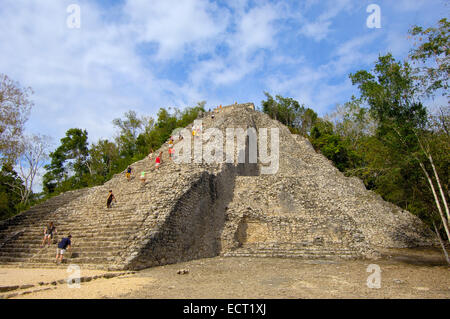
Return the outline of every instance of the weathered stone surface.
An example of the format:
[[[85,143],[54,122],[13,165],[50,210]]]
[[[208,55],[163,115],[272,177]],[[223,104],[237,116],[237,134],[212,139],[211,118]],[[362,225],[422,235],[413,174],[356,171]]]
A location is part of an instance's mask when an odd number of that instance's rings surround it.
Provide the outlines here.
[[[22,285],[18,288],[23,289],[28,289],[33,287],[36,285],[30,284],[26,284]]]
[[[15,286],[0,286],[0,292],[5,292],[19,289],[19,286],[17,285]]]
[[[377,194],[366,190],[360,179],[346,177],[335,168],[330,161],[315,151],[306,139],[290,133],[289,129],[254,109],[253,103],[225,107],[212,119],[209,113],[202,114],[203,132],[212,127],[220,130],[225,138],[226,128],[253,128],[257,130],[279,128],[279,168],[275,175],[261,175],[264,163],[176,164],[168,159],[168,144],[163,145],[159,151],[163,151],[163,163],[157,171],[154,166],[154,158],[146,158],[133,164],[133,178],[128,182],[123,171],[101,186],[64,193],[0,224],[0,264],[13,264],[34,267],[66,267],[73,264],[86,268],[115,270],[136,269],[220,255],[229,256],[290,257],[318,259],[329,258],[377,258],[377,247],[409,247],[435,244],[433,235],[420,220],[408,212],[382,200]],[[54,265],[56,244],[49,248],[39,248],[45,224],[54,221],[58,231],[58,239],[70,233],[73,237],[73,251],[67,255],[65,265]],[[105,207],[108,190],[113,190],[117,201],[110,210]],[[143,169],[147,172],[147,182],[143,186],[138,177]],[[248,139],[245,150],[234,150],[235,155],[249,153]],[[203,143],[218,146],[221,141],[213,139]]]
[[[184,275],[185,274],[189,274],[189,270],[187,269],[180,269],[182,270],[178,270],[177,273],[178,274]]]

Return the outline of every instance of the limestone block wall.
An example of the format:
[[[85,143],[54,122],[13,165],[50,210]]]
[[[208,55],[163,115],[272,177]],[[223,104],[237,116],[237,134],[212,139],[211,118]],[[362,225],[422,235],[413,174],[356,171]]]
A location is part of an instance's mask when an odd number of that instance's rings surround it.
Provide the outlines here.
[[[200,258],[213,257],[219,255],[222,249],[221,238],[225,222],[224,210],[232,198],[237,167],[225,163],[217,173],[204,172],[191,186],[186,192],[175,201],[170,211],[158,227],[147,234],[148,238],[147,243],[139,248],[135,258],[129,260],[125,268],[132,269],[139,269],[157,265],[180,262]]]
[[[319,201],[308,186],[308,191],[304,189],[299,189],[295,179],[272,176],[260,176],[258,177],[237,177],[234,197],[226,212],[227,223],[222,237],[224,250],[223,254],[243,246],[256,244],[269,247],[273,244],[282,245],[294,244],[298,246],[308,247],[312,246],[332,248],[346,247],[357,252],[362,256],[370,255],[373,253],[355,221],[342,211],[331,209]]]

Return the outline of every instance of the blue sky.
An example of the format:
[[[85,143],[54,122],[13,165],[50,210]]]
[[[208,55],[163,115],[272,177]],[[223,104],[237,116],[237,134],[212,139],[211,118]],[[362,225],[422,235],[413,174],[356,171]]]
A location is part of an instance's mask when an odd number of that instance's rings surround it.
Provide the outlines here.
[[[34,90],[33,100],[35,104],[27,125],[27,132],[51,135],[56,147],[67,129],[74,127],[87,129],[90,142],[114,136],[113,120],[132,108],[142,115],[154,116],[160,107],[175,106],[181,108],[195,105],[197,101],[206,100],[209,107],[237,102],[253,102],[259,107],[264,91],[294,98],[323,115],[333,110],[337,104],[347,102],[356,91],[348,79],[348,74],[362,68],[370,68],[378,55],[392,52],[397,59],[405,59],[412,44],[407,38],[407,30],[414,24],[425,26],[435,25],[440,18],[448,17],[450,7],[444,0],[428,0],[368,1],[360,0],[253,1],[241,0],[219,1],[197,0],[131,0],[109,1],[0,0],[0,70],[24,86],[31,86]],[[381,7],[381,29],[371,29],[366,26],[367,6],[373,3]],[[73,2],[81,7],[81,29],[67,28],[67,7]]]

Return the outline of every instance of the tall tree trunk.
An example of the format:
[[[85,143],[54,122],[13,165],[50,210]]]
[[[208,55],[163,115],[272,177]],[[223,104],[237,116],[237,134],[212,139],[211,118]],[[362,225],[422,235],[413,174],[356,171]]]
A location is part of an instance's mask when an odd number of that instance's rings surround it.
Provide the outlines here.
[[[441,205],[440,204],[439,199],[436,193],[433,182],[425,168],[422,162],[419,161],[419,164],[423,171],[427,179],[433,194],[435,201],[435,203],[437,207],[443,223],[445,231],[446,231],[448,241],[450,242],[450,233],[448,223],[442,211]]]
[[[448,229],[450,220],[448,204],[444,193],[442,189],[439,177],[432,158],[429,145],[425,139],[425,144],[422,143],[416,131],[415,133],[416,137],[423,152],[429,161],[432,167],[437,183],[440,193],[442,201],[443,202],[447,217],[447,219],[443,218],[442,219],[443,223],[446,224],[446,229]],[[434,187],[433,188],[433,195],[435,195],[435,201],[437,197],[435,194]],[[428,180],[430,181],[430,178],[426,172]],[[425,169],[422,164],[422,168],[425,172]],[[442,212],[440,211],[441,215],[441,217],[443,216]],[[440,205],[439,204],[439,208],[440,210]],[[450,236],[448,239],[449,239],[450,242]],[[448,231],[447,234],[448,236]]]
[[[434,221],[433,220],[433,224],[435,232],[438,238],[442,249],[446,260],[449,265],[450,265],[450,260],[447,252],[445,246],[445,244],[441,237]]]
[[[449,210],[446,198],[441,185],[440,180],[435,167],[431,154],[428,154],[428,158],[431,164],[439,189],[443,204],[444,204],[445,209],[447,217],[447,222],[449,222],[450,221],[450,217]]]

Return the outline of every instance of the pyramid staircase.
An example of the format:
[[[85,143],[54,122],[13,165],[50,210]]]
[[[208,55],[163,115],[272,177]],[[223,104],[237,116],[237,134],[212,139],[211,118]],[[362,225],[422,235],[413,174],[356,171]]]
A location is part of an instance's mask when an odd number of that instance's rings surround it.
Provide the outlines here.
[[[314,151],[307,140],[291,133],[285,126],[254,110],[252,103],[227,107],[213,119],[207,114],[202,118],[204,130],[214,127],[224,132],[226,128],[280,128],[280,146],[279,169],[275,175],[260,175],[259,164],[177,164],[168,159],[168,143],[153,154],[163,153],[163,163],[159,169],[154,168],[154,158],[146,158],[131,165],[133,172],[131,181],[127,180],[124,172],[115,175],[111,180],[100,186],[68,192],[52,198],[8,220],[0,222],[0,266],[13,267],[64,267],[68,264],[76,264],[88,269],[136,269],[220,255],[227,256],[243,256],[297,258],[352,258],[373,257],[377,247],[403,247],[434,244],[433,235],[417,218],[366,190],[362,182],[355,178],[346,178],[324,157]],[[70,233],[73,237],[72,253],[66,256],[66,265],[55,265],[56,244],[41,248],[44,228],[51,220],[56,225],[58,240]],[[110,210],[105,207],[109,189],[113,191],[117,201]],[[139,179],[140,171],[147,171],[147,181],[144,186]]]

